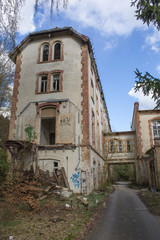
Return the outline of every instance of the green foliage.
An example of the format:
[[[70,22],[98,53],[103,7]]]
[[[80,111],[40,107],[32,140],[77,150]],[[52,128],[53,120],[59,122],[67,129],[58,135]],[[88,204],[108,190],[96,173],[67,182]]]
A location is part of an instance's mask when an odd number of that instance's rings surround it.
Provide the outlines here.
[[[155,78],[150,74],[147,71],[143,76],[142,74],[137,68],[135,72],[136,75],[136,79],[139,79],[136,81],[135,90],[135,91],[139,91],[137,90],[141,89],[144,95],[149,95],[151,92],[152,96],[152,97],[156,103],[156,108],[159,108],[160,106],[160,79],[156,78]]]
[[[29,124],[27,128],[25,128],[25,131],[27,135],[27,141],[30,142],[31,142],[31,141],[36,139],[36,134],[34,130],[34,127],[33,126]]]
[[[159,31],[160,27],[160,1],[158,0],[132,0],[131,2],[131,6],[135,6],[136,7],[136,11],[135,11],[137,19],[138,19],[142,20],[145,25],[145,23],[149,26],[151,24],[153,24]]]
[[[0,183],[4,181],[8,172],[9,168],[9,164],[7,160],[7,154],[4,150],[0,148]]]
[[[0,148],[6,149],[5,148],[5,142],[8,138],[9,126],[9,120],[8,118],[3,116],[4,115],[0,115]]]
[[[112,179],[114,182],[117,181],[132,181],[134,178],[134,172],[133,165],[131,164],[118,164],[113,166]]]

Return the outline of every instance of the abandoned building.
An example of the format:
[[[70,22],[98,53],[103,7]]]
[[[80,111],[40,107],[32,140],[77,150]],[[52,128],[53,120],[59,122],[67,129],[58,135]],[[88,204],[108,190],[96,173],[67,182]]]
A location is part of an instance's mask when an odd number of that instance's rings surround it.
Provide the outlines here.
[[[116,164],[133,164],[135,171],[135,178],[137,183],[142,184],[149,185],[160,189],[160,139],[160,110],[139,110],[139,104],[135,103],[134,107],[131,131],[125,132],[112,132],[111,130],[109,117],[99,76],[91,44],[89,38],[77,32],[71,28],[57,28],[49,30],[42,31],[29,34],[13,51],[10,56],[16,67],[11,114],[9,139],[6,144],[11,156],[13,167],[18,173],[33,168],[36,173],[41,170],[48,171],[50,175],[62,168],[67,187],[75,192],[90,193],[93,189],[98,188],[99,184],[108,178],[112,168]]]
[[[103,132],[111,132],[110,122],[102,88],[95,61],[91,44],[89,38],[77,32],[71,28],[56,28],[50,30],[42,31],[29,34],[13,51],[9,56],[16,65],[16,68],[11,113],[9,139],[6,144],[11,154],[12,160],[17,171],[28,170],[31,166],[35,171],[42,170],[47,170],[52,174],[55,170],[63,167],[66,176],[71,189],[75,192],[89,193],[95,188],[106,178],[106,169],[103,138]],[[25,147],[27,142],[34,143],[31,149]]]
[[[160,110],[156,109],[152,110],[139,110],[139,104],[137,101],[134,105],[133,116],[132,120],[131,131],[125,132],[110,132],[104,134],[104,139],[106,154],[106,160],[108,164],[108,170],[110,174],[115,164],[134,164],[135,172],[135,179],[138,184],[153,187],[160,189]]]

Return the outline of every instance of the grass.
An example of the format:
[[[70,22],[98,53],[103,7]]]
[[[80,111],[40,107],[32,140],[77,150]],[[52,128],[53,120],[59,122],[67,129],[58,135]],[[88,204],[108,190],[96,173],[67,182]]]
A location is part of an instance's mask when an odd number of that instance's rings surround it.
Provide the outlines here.
[[[48,240],[70,240],[75,239],[80,232],[83,231],[89,221],[95,212],[100,203],[102,203],[106,197],[106,192],[100,191],[96,191],[86,196],[78,194],[74,194],[68,199],[55,197],[54,195],[40,201],[40,213],[35,213],[28,210],[25,204],[17,204],[11,206],[4,201],[0,201],[0,230],[1,234],[0,239],[8,239],[11,234],[16,240],[20,240],[27,239],[34,240],[38,239],[43,240],[43,239]],[[76,198],[79,196],[87,198],[88,204],[88,208],[79,200]],[[107,186],[103,186],[107,189],[111,189],[111,185]],[[66,207],[66,203],[70,204],[69,208]]]

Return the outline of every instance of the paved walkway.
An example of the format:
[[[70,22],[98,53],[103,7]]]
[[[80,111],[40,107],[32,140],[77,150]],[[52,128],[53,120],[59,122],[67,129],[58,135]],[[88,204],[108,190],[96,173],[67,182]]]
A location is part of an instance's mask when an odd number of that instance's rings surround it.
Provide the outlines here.
[[[154,216],[150,214],[145,206],[136,194],[135,190],[129,189],[126,184],[121,183],[120,185],[116,185],[116,191],[111,195],[108,205],[107,203],[107,208],[104,209],[104,213],[102,217],[97,224],[97,225],[92,231],[86,238],[86,240],[160,240],[160,224]]]

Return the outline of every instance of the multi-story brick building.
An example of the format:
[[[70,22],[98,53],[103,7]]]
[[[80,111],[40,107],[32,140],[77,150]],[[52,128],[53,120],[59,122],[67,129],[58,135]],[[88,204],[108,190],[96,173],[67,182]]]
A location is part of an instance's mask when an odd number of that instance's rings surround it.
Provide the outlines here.
[[[16,68],[11,114],[9,140],[7,144],[12,154],[12,160],[23,163],[20,167],[24,170],[29,169],[32,164],[35,171],[39,168],[45,170],[53,171],[58,168],[64,167],[70,186],[76,192],[89,192],[101,182],[105,176],[105,164],[103,136],[103,132],[111,132],[107,108],[105,102],[102,88],[97,69],[91,44],[89,38],[77,32],[73,28],[54,29],[37,32],[30,34],[18,45],[10,55],[10,58],[15,62]],[[37,147],[37,159],[31,158],[31,151],[23,150],[23,155],[19,155],[21,143],[27,141],[29,131],[33,141]]]

